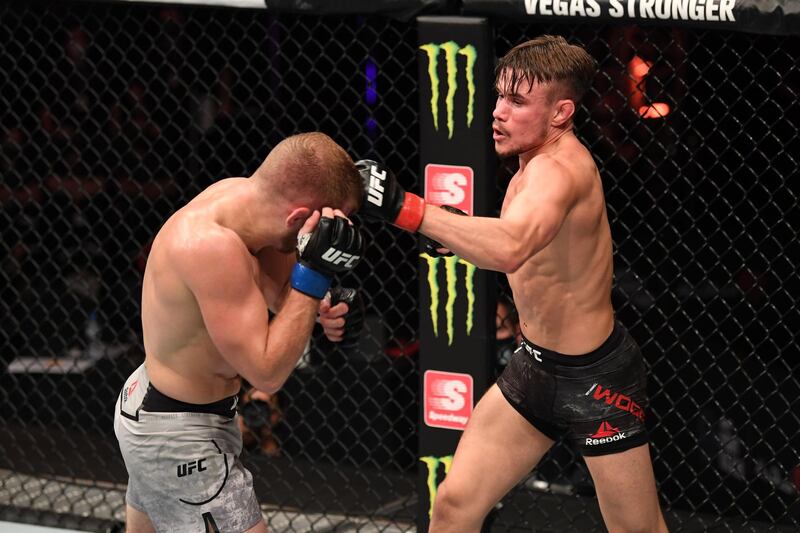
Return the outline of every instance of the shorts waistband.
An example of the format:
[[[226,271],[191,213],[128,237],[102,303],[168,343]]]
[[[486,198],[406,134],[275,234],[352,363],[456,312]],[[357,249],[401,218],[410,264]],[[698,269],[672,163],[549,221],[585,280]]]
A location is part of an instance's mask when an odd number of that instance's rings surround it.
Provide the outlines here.
[[[619,322],[615,322],[613,330],[607,339],[597,348],[585,354],[579,355],[570,355],[559,353],[539,346],[522,336],[521,346],[524,347],[530,355],[535,351],[540,359],[553,364],[568,366],[583,366],[595,363],[610,353],[621,345],[625,335],[625,329]]]
[[[231,396],[215,402],[206,404],[192,404],[174,399],[160,392],[150,383],[141,405],[141,409],[148,412],[184,412],[213,414],[229,418],[233,418],[236,413],[236,407],[238,404],[238,395]]]

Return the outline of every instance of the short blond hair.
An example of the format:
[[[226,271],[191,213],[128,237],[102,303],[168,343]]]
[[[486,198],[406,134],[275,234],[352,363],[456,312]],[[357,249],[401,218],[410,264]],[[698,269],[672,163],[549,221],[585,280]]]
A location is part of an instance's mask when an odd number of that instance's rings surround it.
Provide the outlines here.
[[[287,198],[307,200],[316,206],[324,206],[340,207],[346,205],[360,206],[362,195],[362,185],[360,176],[352,159],[343,148],[327,135],[320,132],[310,132],[289,136],[274,147],[256,173],[262,175],[270,190]]]

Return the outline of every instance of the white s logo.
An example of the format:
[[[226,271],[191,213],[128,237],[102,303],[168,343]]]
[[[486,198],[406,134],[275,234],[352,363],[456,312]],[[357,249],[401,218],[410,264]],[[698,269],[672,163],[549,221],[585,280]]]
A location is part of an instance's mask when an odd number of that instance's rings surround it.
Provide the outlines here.
[[[434,176],[431,181],[430,202],[439,205],[460,205],[466,198],[466,194],[465,189],[468,185],[468,179],[463,173],[440,173]]]
[[[467,393],[467,386],[463,381],[457,380],[439,380],[432,385],[432,392],[435,396],[429,399],[430,408],[452,411],[457,411],[461,409],[465,406],[466,402],[465,394]]]

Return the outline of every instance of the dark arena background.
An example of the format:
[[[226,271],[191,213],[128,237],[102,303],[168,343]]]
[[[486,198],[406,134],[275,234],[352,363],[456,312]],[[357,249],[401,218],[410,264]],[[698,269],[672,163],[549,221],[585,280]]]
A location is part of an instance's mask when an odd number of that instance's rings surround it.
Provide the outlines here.
[[[458,26],[464,17],[482,26],[491,62],[521,41],[549,32],[581,44],[599,61],[600,74],[578,113],[576,132],[593,152],[603,179],[615,249],[614,308],[643,349],[649,373],[648,427],[662,504],[671,532],[800,532],[800,427],[798,217],[800,30],[796,5],[776,0],[572,1],[266,1],[156,3],[6,0],[0,7],[0,366],[0,531],[30,531],[20,524],[85,531],[123,531],[127,474],[112,430],[113,407],[124,380],[143,360],[139,307],[142,276],[151,240],[168,215],[220,178],[250,175],[274,145],[290,134],[318,130],[329,134],[354,157],[385,161],[408,190],[423,194],[425,158],[448,146],[481,152],[490,140],[489,120],[468,123],[467,91],[477,91],[475,117],[491,117],[493,75],[471,78],[470,64],[439,59],[441,75],[427,75],[432,48],[421,48],[421,25],[431,23]],[[342,346],[329,343],[318,330],[297,368],[271,405],[272,418],[260,421],[272,436],[246,439],[245,455],[270,532],[423,531],[449,455],[429,450],[430,442],[453,443],[461,431],[429,426],[423,416],[423,372],[452,349],[443,332],[470,343],[467,356],[480,367],[474,401],[501,370],[502,320],[478,320],[471,338],[460,312],[495,312],[510,296],[504,276],[478,272],[474,292],[468,264],[430,278],[431,263],[421,259],[417,237],[373,222],[359,221],[369,236],[365,260],[340,284],[359,289],[365,304],[363,333]],[[539,467],[505,498],[485,523],[485,531],[605,532],[587,469],[572,449],[558,442]],[[513,164],[493,161],[474,177],[490,215],[497,215]],[[446,67],[455,69],[454,96],[448,103]],[[441,347],[420,332],[434,323]],[[437,130],[429,130],[432,113],[440,117]],[[430,101],[434,84],[441,89],[439,101]]]

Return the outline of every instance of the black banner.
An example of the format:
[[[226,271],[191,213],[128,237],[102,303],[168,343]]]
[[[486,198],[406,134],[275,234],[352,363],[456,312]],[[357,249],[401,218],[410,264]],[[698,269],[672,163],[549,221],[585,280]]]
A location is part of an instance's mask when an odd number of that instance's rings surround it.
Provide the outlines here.
[[[506,17],[517,20],[521,17],[550,20],[573,20],[579,22],[604,22],[668,24],[674,26],[693,26],[744,31],[753,33],[783,35],[800,34],[800,2],[793,0],[462,0],[464,13]]]
[[[424,12],[437,12],[445,8],[448,0],[340,0],[336,1],[324,0],[265,0],[266,5],[269,10],[280,12],[314,15],[341,14],[360,14],[364,15],[375,14],[390,16],[403,20],[407,20]]]
[[[443,12],[448,6],[448,0],[91,0],[98,2],[126,2],[149,3],[180,4],[255,9],[267,9],[276,13],[285,13],[316,16],[327,15],[380,15],[406,21],[420,14]]]
[[[618,22],[624,24],[652,24],[734,30],[760,34],[789,35],[800,35],[800,1],[796,0],[462,0],[458,3],[445,0],[172,0],[93,0],[98,1],[115,1],[173,3],[244,8],[266,8],[277,13],[290,13],[310,15],[375,14],[406,20],[424,13],[430,14],[460,12],[466,15],[499,16],[517,20],[521,17],[533,20],[560,21],[568,20],[582,23],[599,22]]]
[[[459,438],[476,402],[484,393],[489,383],[495,331],[496,279],[493,273],[481,270],[459,257],[433,257],[420,253],[420,364],[422,395],[419,438],[420,446],[419,484],[420,507],[418,531],[427,531],[429,516],[439,484],[448,470]],[[486,19],[458,17],[419,17],[420,169],[423,177],[423,193],[428,203],[458,207],[470,215],[490,216],[495,206],[495,159],[491,137],[491,93],[494,80],[492,68],[494,57],[491,29]]]

